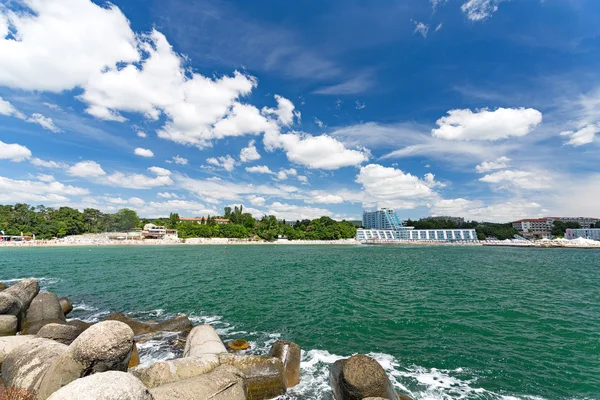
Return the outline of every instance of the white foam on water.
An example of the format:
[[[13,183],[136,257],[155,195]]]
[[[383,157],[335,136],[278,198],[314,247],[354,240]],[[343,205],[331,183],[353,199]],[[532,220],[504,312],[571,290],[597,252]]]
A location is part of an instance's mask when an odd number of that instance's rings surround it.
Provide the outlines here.
[[[47,277],[24,277],[20,278],[15,278],[0,280],[0,282],[4,283],[10,286],[11,285],[20,281],[24,279],[28,279],[32,278],[37,280],[39,284],[42,291],[46,291],[49,285],[54,285],[62,280],[61,278]]]
[[[98,308],[88,305],[82,302],[83,303],[78,303],[73,305],[73,311],[82,311],[89,312],[98,311]]]

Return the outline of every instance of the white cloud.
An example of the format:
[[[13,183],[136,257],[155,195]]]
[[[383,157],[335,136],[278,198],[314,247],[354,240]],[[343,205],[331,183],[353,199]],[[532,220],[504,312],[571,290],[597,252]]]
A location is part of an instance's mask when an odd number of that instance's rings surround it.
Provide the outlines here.
[[[435,29],[435,32],[437,32],[442,29],[443,25],[442,23],[441,23],[437,25]]]
[[[146,133],[142,131],[138,131],[137,133],[136,131],[136,135],[141,138],[147,138],[147,134]]]
[[[334,138],[327,135],[314,136],[306,134],[302,135],[297,133],[279,134],[279,141],[280,145],[286,152],[287,157],[290,161],[307,166],[310,168],[333,170],[348,166],[355,166],[367,161],[369,157],[368,153],[365,149],[357,150],[348,149],[340,142]]]
[[[380,207],[401,208],[414,208],[419,205],[418,201],[434,196],[435,192],[431,189],[432,183],[421,179],[415,176],[398,169],[383,166],[376,164],[370,164],[361,168],[359,173],[356,177],[356,182],[362,185],[365,193],[365,202]]]
[[[148,157],[146,158],[154,157],[154,154],[151,150],[142,148],[137,148],[134,150],[134,154],[143,157]]]
[[[164,174],[153,177],[142,174],[138,174],[134,173],[130,174],[125,174],[120,172],[116,172],[101,179],[99,182],[106,185],[134,189],[148,189],[173,184],[173,181],[170,176]],[[158,171],[152,170],[150,171],[155,173]],[[152,168],[158,168],[157,166]]]
[[[21,119],[25,119],[25,116],[19,111],[9,102],[0,97],[0,115],[10,116],[14,116]]]
[[[48,181],[17,180],[5,177],[0,177],[0,201],[12,204],[16,202],[28,201],[41,202],[63,202],[62,206],[69,200],[64,196],[75,196],[89,194],[88,190],[84,188],[67,185],[57,181],[46,182]]]
[[[67,173],[72,176],[85,178],[92,177],[97,177],[106,175],[106,173],[97,162],[93,161],[81,161],[72,166],[68,168]]]
[[[511,185],[519,188],[531,190],[547,189],[552,186],[552,177],[546,172],[533,172],[517,170],[502,170],[484,176],[478,180],[489,183]]]
[[[176,199],[180,197],[177,194],[168,192],[160,192],[156,195],[160,198],[165,198],[169,199],[173,198]]]
[[[564,131],[559,134],[562,136],[570,136],[570,139],[565,143],[567,144],[576,147],[580,146],[594,142],[596,134],[600,133],[600,122],[598,123],[585,125],[576,131]]]
[[[171,158],[173,159],[170,160],[164,160],[168,163],[173,163],[181,165],[187,165],[188,163],[188,159],[181,157],[178,155]]]
[[[268,206],[268,215],[274,215],[281,219],[292,220],[313,219],[325,216],[330,216],[333,214],[328,209],[303,206],[278,202],[275,202]]]
[[[549,212],[537,203],[521,199],[513,199],[508,201],[491,204],[486,206],[480,201],[473,201],[462,198],[457,199],[441,199],[434,202],[431,207],[431,211],[432,215],[444,215],[461,216],[469,220],[475,220],[481,222],[493,222],[504,223],[524,218],[531,218],[540,217]]]
[[[6,159],[15,162],[21,162],[30,158],[32,155],[31,151],[26,147],[22,145],[18,144],[8,144],[0,141],[0,159]]]
[[[235,163],[236,165],[235,159],[229,155],[225,155],[227,156],[222,156],[217,158],[213,157],[207,159],[206,162],[210,164],[214,165],[225,170],[229,172],[233,171],[235,168]]]
[[[246,197],[247,199],[252,205],[257,206],[262,206],[265,204],[266,200],[264,197],[253,195],[251,195]]]
[[[36,175],[36,177],[39,181],[46,182],[51,182],[55,181],[55,179],[53,175],[43,174],[40,174]]]
[[[275,174],[268,166],[262,165],[264,166],[258,166],[248,167],[247,166],[246,171],[250,173],[269,174]]]
[[[33,158],[32,160],[31,158],[31,164],[38,167],[41,167],[57,169],[63,169],[68,168],[68,164],[61,162],[52,161],[48,161],[37,158]]]
[[[14,27],[14,38],[6,38],[6,31],[0,37],[0,84],[16,89],[33,90],[43,90],[57,92],[73,89],[86,83],[92,74],[97,73],[106,67],[112,67],[119,61],[133,62],[139,59],[134,35],[126,18],[116,6],[109,4],[103,7],[86,0],[26,0],[25,4],[32,12],[19,11],[13,13],[7,6],[0,9],[0,19]]]
[[[311,204],[315,203],[322,204],[340,204],[344,202],[344,198],[338,195],[326,194],[322,194],[316,191],[311,193],[311,197],[304,202]]]
[[[54,123],[52,119],[53,118],[46,117],[41,114],[37,113],[33,113],[30,117],[26,119],[27,122],[34,123],[39,125],[45,129],[49,130],[55,133],[61,132],[61,128],[60,130]]]
[[[323,128],[325,125],[322,121],[315,117],[314,119],[315,125],[316,123],[319,128]]]
[[[258,160],[261,158],[260,154],[259,154],[255,145],[255,141],[251,140],[248,144],[248,146],[242,149],[240,153],[240,161],[244,163],[244,162],[248,162]]]
[[[128,201],[128,203],[133,205],[136,206],[140,206],[146,203],[145,202],[143,199],[136,197],[131,197]]]
[[[171,175],[171,171],[167,169],[159,167],[153,166],[151,167],[149,167],[148,170],[149,171],[154,174],[160,176],[169,176]]]
[[[274,95],[278,106],[276,109],[264,107],[262,110],[262,115],[275,115],[280,123],[283,125],[288,126],[292,124],[295,116],[299,117],[300,113],[294,112],[295,108],[294,104],[290,100],[278,95]]]
[[[467,0],[461,7],[462,11],[470,21],[481,21],[489,18],[492,14],[498,10],[498,4],[503,0]]]
[[[414,34],[418,33],[420,34],[425,38],[427,37],[429,30],[429,26],[423,23],[424,22],[413,21],[415,25],[415,28],[413,32]]]
[[[494,161],[485,161],[475,167],[477,173],[482,173],[494,170],[508,168],[510,164],[511,159],[504,156],[499,158]]]
[[[298,180],[304,184],[308,184],[308,179],[307,177],[302,175],[298,175],[297,178]]]
[[[289,176],[297,176],[297,170],[293,168],[288,169],[284,169],[282,168],[277,174],[277,179],[279,180],[283,180],[288,179]]]
[[[538,111],[534,109],[516,108],[499,108],[493,111],[486,109],[481,109],[474,112],[469,109],[457,109],[448,111],[448,115],[441,118],[435,122],[440,127],[432,130],[432,136],[449,140],[486,140],[493,141],[510,137],[518,137],[527,135],[533,129],[541,123],[542,119],[542,114]]]

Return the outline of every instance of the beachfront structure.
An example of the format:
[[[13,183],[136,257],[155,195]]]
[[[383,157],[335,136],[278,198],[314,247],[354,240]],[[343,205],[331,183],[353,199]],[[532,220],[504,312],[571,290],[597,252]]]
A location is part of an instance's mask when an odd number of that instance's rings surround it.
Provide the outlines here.
[[[587,229],[567,229],[565,234],[565,238],[571,240],[581,238],[600,241],[600,228],[591,228]]]
[[[182,221],[193,222],[200,224],[207,224],[208,222],[208,218],[203,217],[197,218],[199,217],[189,218],[180,217],[178,221],[184,222]],[[219,225],[228,224],[230,223],[230,219],[218,218],[211,218],[215,223]]]
[[[600,220],[596,218],[584,217],[543,217],[545,218],[527,219],[523,219],[512,222],[512,226],[522,235],[528,237],[540,237],[544,238],[550,236],[555,221],[567,223],[569,222],[574,223],[578,223],[582,228],[587,229],[591,228]]]
[[[477,235],[475,229],[436,229],[428,230],[416,229],[404,226],[400,219],[394,210],[388,209],[383,209],[376,211],[364,211],[363,216],[363,225],[365,229],[357,229],[356,239],[361,242],[382,242],[405,241],[472,241],[477,240]]]
[[[157,226],[153,224],[145,224],[142,233],[143,237],[149,239],[158,239],[173,238],[177,238],[177,230],[171,229],[167,229],[163,226]]]

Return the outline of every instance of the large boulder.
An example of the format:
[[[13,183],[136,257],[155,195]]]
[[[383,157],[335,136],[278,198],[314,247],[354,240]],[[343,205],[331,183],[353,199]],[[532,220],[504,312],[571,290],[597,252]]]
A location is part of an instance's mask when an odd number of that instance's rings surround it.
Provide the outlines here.
[[[158,324],[152,328],[156,331],[178,332],[191,330],[193,327],[192,323],[186,315],[178,315],[176,317]]]
[[[178,316],[170,320],[165,321],[161,323],[146,323],[137,321],[121,313],[114,312],[104,318],[105,321],[118,321],[127,324],[133,331],[136,336],[146,334],[164,331],[177,332],[189,330],[193,327],[187,316],[183,315]]]
[[[56,294],[48,292],[42,292],[35,297],[31,303],[25,315],[25,319],[22,325],[22,333],[27,334],[36,334],[45,325],[50,323],[65,324],[66,320]]]
[[[208,325],[201,325],[194,327],[188,335],[184,351],[184,357],[190,357],[201,356],[207,354],[213,354],[226,353],[227,351],[219,336],[212,326]]]
[[[0,293],[0,314],[5,315],[13,315],[19,317],[21,316],[22,304],[20,300],[14,296],[9,293],[6,293],[6,290]]]
[[[132,330],[125,324],[115,321],[106,321],[94,325],[81,334],[68,348],[68,349],[51,363],[39,387],[39,394],[40,400],[47,399],[51,394],[75,380],[92,374],[110,371],[119,371],[126,372],[128,367],[134,343]]]
[[[42,379],[53,361],[57,359],[67,351],[67,346],[49,339],[37,338],[20,345],[9,353],[4,360],[1,370],[3,378],[7,387],[14,387],[34,391],[38,390]]]
[[[200,357],[186,357],[167,361],[157,362],[147,367],[130,369],[130,372],[141,380],[147,387],[152,388],[172,383],[202,375],[210,372],[219,366],[219,360],[217,355],[204,355]]]
[[[233,366],[241,371],[247,377],[248,393],[248,398],[254,400],[270,399],[286,393],[286,386],[283,365],[280,359],[271,357],[222,353],[218,355],[220,364]]]
[[[50,323],[44,326],[38,331],[37,336],[40,337],[54,340],[63,344],[70,345],[81,333],[80,329],[74,326],[63,324]]]
[[[155,400],[238,400],[255,399],[252,397],[248,396],[245,375],[235,368],[227,366],[221,366],[209,373],[151,389],[149,389]]]
[[[288,389],[300,383],[301,349],[297,344],[290,341],[278,340],[272,346],[270,350],[269,356],[279,358],[283,364],[286,386]]]
[[[130,362],[129,360],[128,368],[133,368],[139,366],[141,362],[139,352],[137,346],[138,345],[134,342],[132,353],[130,357]]]
[[[73,311],[73,305],[69,298],[67,297],[61,297],[60,299],[59,297],[59,302],[64,315],[66,316]]]
[[[148,324],[137,321],[121,313],[113,312],[104,318],[104,321],[118,321],[123,323],[129,326],[136,336],[142,334],[153,333],[152,327]]]
[[[100,373],[76,380],[65,386],[54,393],[49,397],[49,400],[72,400],[76,399],[97,400],[154,400],[149,391],[140,381],[130,374],[122,372],[112,371],[108,372]]]
[[[17,336],[0,337],[0,368],[4,360],[8,354],[18,347],[26,343],[28,343],[37,338],[36,336],[32,335],[21,335]]]
[[[7,285],[1,282],[0,283],[0,292],[4,290],[8,287]]]
[[[349,358],[336,361],[332,366],[330,372],[330,378],[333,395],[336,400],[360,400],[370,397],[380,397],[391,400],[398,400],[398,396],[385,371],[381,365],[374,359],[365,355],[356,355]]]
[[[69,320],[71,321],[67,321],[67,325],[76,327],[80,332],[80,333],[86,330],[90,327],[92,326],[92,324],[79,320]]]
[[[27,310],[32,301],[36,296],[39,292],[40,288],[37,280],[33,278],[24,279],[9,287],[1,293],[5,294],[9,294],[20,300],[22,306],[23,312]]]
[[[18,326],[18,318],[14,315],[0,315],[0,336],[12,336],[16,334]]]

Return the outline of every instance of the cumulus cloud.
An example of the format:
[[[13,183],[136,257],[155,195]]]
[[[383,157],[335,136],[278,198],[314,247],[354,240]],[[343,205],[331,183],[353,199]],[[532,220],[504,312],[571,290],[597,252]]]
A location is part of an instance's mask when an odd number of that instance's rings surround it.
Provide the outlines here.
[[[385,167],[377,164],[370,164],[361,168],[359,173],[356,177],[356,182],[362,185],[365,195],[365,202],[369,204],[373,204],[379,207],[402,208],[414,208],[419,205],[419,201],[434,196],[435,192],[432,189],[432,182],[423,180],[415,176],[398,169],[389,167]]]
[[[527,109],[523,108],[499,108],[492,111],[488,109],[481,109],[474,112],[469,109],[458,109],[448,111],[448,115],[441,118],[435,122],[440,127],[432,130],[432,136],[448,140],[487,140],[492,141],[514,137],[525,136],[541,123],[542,119],[542,114],[538,111],[531,108]]]
[[[540,205],[541,204],[521,199],[516,199],[485,205],[480,201],[474,201],[461,198],[456,199],[439,199],[434,202],[430,208],[432,215],[451,215],[462,216],[469,220],[474,220],[482,222],[491,222],[504,223],[524,218],[540,217],[549,212]]]
[[[518,170],[502,170],[483,176],[479,181],[495,184],[508,185],[524,189],[532,190],[547,189],[552,186],[552,178],[548,173],[540,172],[533,172]]]
[[[246,170],[246,171],[250,173],[269,174],[276,174],[267,166],[264,165],[260,166],[247,167]]]
[[[160,176],[169,176],[171,175],[171,171],[167,169],[161,167],[151,166],[153,167],[149,167],[148,170],[149,171],[154,174]]]
[[[21,162],[30,158],[32,155],[31,151],[26,147],[19,144],[8,144],[0,141],[0,159],[4,159],[9,160],[15,162]]]
[[[340,204],[344,202],[344,198],[338,195],[328,194],[322,194],[317,191],[313,191],[310,198],[305,200],[306,203],[313,204],[315,203],[320,204]]]
[[[14,116],[21,119],[25,119],[25,116],[13,106],[10,102],[5,100],[1,97],[0,98],[0,115],[9,116]]]
[[[255,206],[259,206],[259,207],[264,205],[266,201],[267,200],[263,197],[255,195],[249,195],[251,196],[247,196],[246,198],[251,204]]]
[[[61,132],[61,128],[60,130],[54,123],[52,119],[53,118],[46,117],[41,114],[37,113],[33,113],[30,117],[26,119],[27,122],[34,123],[39,125],[43,128],[51,131],[55,133]]]
[[[142,131],[138,131],[137,133],[136,131],[136,135],[141,138],[147,138],[147,134],[146,133]]]
[[[261,158],[260,154],[259,154],[255,145],[255,141],[251,140],[248,144],[248,146],[242,149],[240,153],[240,161],[244,163],[244,162],[248,162],[258,160]]]
[[[298,175],[297,170],[293,168],[287,169],[282,168],[277,174],[277,179],[279,180],[283,180],[288,179],[289,176],[294,177]]]
[[[156,195],[160,198],[165,198],[169,199],[173,198],[176,199],[180,197],[177,194],[168,192],[160,192]]]
[[[593,124],[588,124],[575,131],[564,131],[559,134],[562,136],[568,136],[571,138],[565,143],[567,144],[576,147],[591,143],[595,141],[596,134],[600,133],[600,122]]]
[[[29,117],[28,117],[16,108],[9,102],[0,97],[0,115],[12,116],[27,122],[37,124],[43,128],[51,131],[55,133],[61,132],[61,130],[56,126],[51,118],[46,117],[39,113],[34,113]],[[0,48],[0,55],[1,53],[1,46]],[[1,66],[1,60],[0,63]]]
[[[279,95],[275,95],[275,99],[277,103],[278,107],[276,109],[264,107],[262,110],[263,115],[275,115],[278,121],[283,125],[288,126],[292,124],[294,120],[294,117],[298,117],[301,115],[299,113],[294,111],[295,107],[293,103],[289,100]]]
[[[139,156],[149,158],[154,157],[154,153],[151,150],[142,148],[137,148],[134,150],[134,154]]]
[[[209,164],[216,166],[225,170],[226,171],[230,172],[234,170],[235,168],[236,161],[229,155],[225,155],[227,156],[222,156],[217,158],[213,157],[207,159],[206,162]]]
[[[94,161],[81,161],[72,166],[67,169],[67,173],[72,176],[85,178],[89,178],[103,176],[107,174],[98,163]]]
[[[307,219],[313,219],[325,216],[331,216],[332,212],[326,209],[306,206],[302,206],[278,202],[275,202],[268,206],[268,214],[273,215],[281,219],[285,219],[291,221]]]
[[[189,161],[185,158],[178,155],[171,158],[173,159],[170,160],[164,160],[168,163],[173,163],[181,165],[187,165]]]
[[[150,189],[156,187],[164,186],[173,184],[173,181],[168,174],[157,174],[158,171],[148,169],[152,172],[156,174],[156,176],[150,176],[142,174],[131,173],[127,174],[120,172],[116,172],[101,179],[99,182],[100,183],[110,186],[120,187],[132,189]]]
[[[63,169],[68,168],[68,164],[62,162],[58,162],[49,160],[44,160],[37,158],[32,158],[31,160],[31,164],[35,166],[40,167],[58,169]]]
[[[505,156],[499,158],[494,161],[485,161],[480,164],[476,166],[476,172],[481,173],[499,169],[503,169],[509,167],[511,159]]]
[[[462,11],[470,21],[481,21],[489,18],[492,14],[498,10],[498,4],[503,0],[467,0],[461,7]]]
[[[17,180],[5,177],[0,177],[0,202],[6,202],[12,204],[16,202],[40,202],[61,203],[63,204],[69,200],[66,196],[75,196],[84,195],[89,193],[88,189],[64,184],[57,181],[49,181]]]

